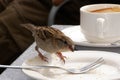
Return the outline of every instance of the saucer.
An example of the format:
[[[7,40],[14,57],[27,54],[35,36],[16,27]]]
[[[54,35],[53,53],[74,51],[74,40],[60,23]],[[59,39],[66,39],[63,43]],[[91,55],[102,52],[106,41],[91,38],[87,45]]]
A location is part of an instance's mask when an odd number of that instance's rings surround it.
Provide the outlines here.
[[[59,66],[65,68],[76,68],[76,69],[84,67],[84,66],[89,64],[97,59],[101,57],[103,58],[105,62],[100,66],[95,69],[83,74],[79,74],[73,75],[74,74],[69,74],[66,72],[61,70],[55,69],[44,69],[46,68],[33,70],[22,69],[23,72],[28,76],[36,80],[36,79],[39,80],[111,80],[120,78],[120,61],[119,63],[120,59],[120,54],[112,52],[100,51],[91,51],[87,50],[89,51],[83,51],[67,52],[63,52],[63,55],[66,56],[66,63],[61,63],[61,60],[59,60],[53,59],[53,63],[51,64],[52,63],[47,63],[43,61],[37,56],[36,56],[32,58],[27,59],[23,62],[22,66],[37,65],[48,65]]]
[[[67,36],[72,39],[76,46],[77,45],[85,46],[94,47],[120,47],[120,44],[116,44],[106,43],[101,44],[103,43],[91,43],[87,41],[85,37],[81,31],[80,25],[76,26],[73,26],[62,30],[63,33]]]

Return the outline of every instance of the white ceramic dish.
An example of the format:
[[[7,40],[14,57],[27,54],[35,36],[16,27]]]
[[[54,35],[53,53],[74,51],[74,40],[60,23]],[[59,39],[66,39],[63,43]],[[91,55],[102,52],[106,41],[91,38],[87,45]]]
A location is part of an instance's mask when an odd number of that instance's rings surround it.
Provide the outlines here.
[[[82,32],[81,33],[80,25],[77,26],[75,26],[67,28],[63,30],[62,31],[62,32],[73,40],[76,45],[88,46],[93,47],[120,47],[120,44],[114,45],[112,45],[109,43],[104,44],[106,43],[103,44],[99,43],[91,43],[86,40]]]
[[[65,64],[61,63],[61,61],[58,61],[60,60],[54,58],[53,61],[53,63],[48,63],[50,64],[40,61],[42,60],[38,57],[34,57],[30,59],[28,59],[24,62],[22,66],[31,65],[52,65],[59,66],[67,68],[78,68],[82,67],[98,58],[103,57],[105,59],[105,63],[101,66],[96,69],[84,74],[78,74],[72,75],[74,74],[68,74],[65,72],[61,70],[51,69],[41,69],[33,71],[24,69],[22,71],[27,75],[34,79],[41,80],[111,80],[116,78],[120,78],[120,69],[119,71],[120,65],[120,54],[115,53],[111,52],[99,51],[77,51],[73,52],[66,52],[62,54],[67,57],[66,62]]]

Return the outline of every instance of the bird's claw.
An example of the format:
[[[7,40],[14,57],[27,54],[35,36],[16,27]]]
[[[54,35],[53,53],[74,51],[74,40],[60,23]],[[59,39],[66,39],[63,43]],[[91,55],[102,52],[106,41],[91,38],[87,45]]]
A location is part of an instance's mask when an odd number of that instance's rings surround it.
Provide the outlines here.
[[[44,56],[41,58],[41,59],[46,62],[48,62],[48,58]]]
[[[42,58],[40,59],[46,62],[48,62],[48,58],[40,54],[39,53],[39,57]]]
[[[64,58],[60,59],[62,60],[65,65],[65,59]]]
[[[61,52],[57,52],[58,57],[65,63],[65,58],[67,58],[67,57],[62,55]]]

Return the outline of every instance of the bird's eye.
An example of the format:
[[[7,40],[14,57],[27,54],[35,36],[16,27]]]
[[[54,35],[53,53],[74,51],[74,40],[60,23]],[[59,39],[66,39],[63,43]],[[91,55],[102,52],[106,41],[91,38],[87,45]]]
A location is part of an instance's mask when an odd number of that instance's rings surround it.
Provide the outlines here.
[[[68,44],[67,41],[64,41],[65,44]]]

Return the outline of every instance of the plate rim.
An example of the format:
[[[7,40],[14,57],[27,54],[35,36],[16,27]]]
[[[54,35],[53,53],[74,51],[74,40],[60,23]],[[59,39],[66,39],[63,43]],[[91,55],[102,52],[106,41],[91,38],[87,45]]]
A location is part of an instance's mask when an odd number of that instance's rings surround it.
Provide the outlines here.
[[[85,41],[82,41],[78,42],[73,39],[73,41],[75,44],[76,45],[86,46],[91,47],[120,47],[120,45],[112,45],[107,43],[105,44],[99,44],[101,43],[97,44],[96,42],[96,44],[88,42],[85,38]],[[80,25],[75,25],[77,26],[73,26],[63,29],[62,31],[66,36],[70,37],[71,36],[66,35],[66,32],[71,29],[77,28],[78,30],[78,26],[80,30],[80,34],[82,34],[84,36],[82,32],[81,33],[81,29]]]

